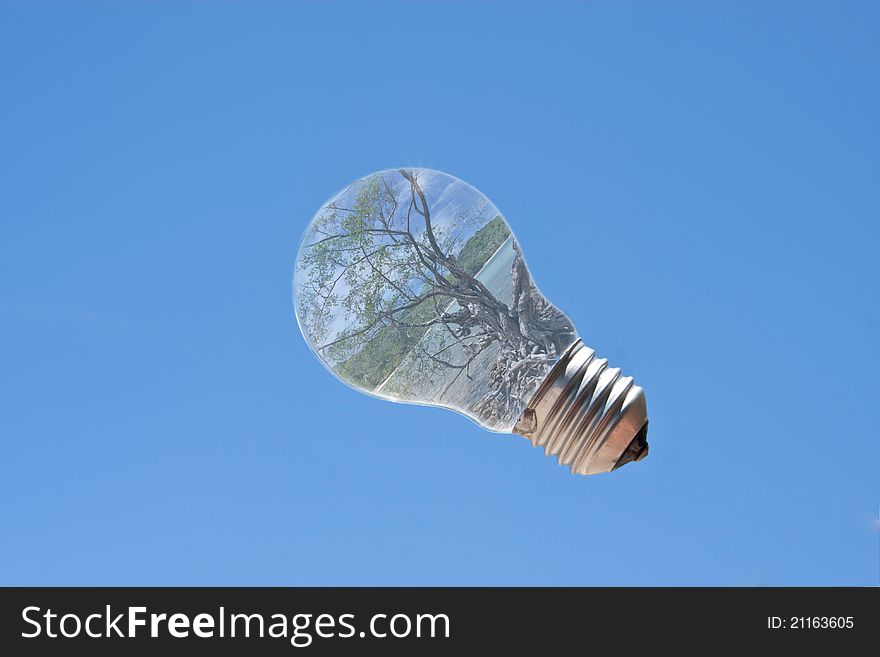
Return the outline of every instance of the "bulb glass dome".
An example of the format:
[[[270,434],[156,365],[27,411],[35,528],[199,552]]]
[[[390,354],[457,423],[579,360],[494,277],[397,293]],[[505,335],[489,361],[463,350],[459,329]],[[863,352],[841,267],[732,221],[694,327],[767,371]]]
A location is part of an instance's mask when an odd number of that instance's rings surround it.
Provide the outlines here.
[[[461,412],[487,429],[510,433],[546,376],[578,338],[571,320],[542,296],[532,281],[519,245],[501,213],[489,199],[473,187],[451,175],[428,169],[399,169],[374,173],[349,185],[326,202],[312,219],[299,249],[294,276],[295,307],[302,334],[323,364],[345,383],[368,394],[395,401],[442,406]]]

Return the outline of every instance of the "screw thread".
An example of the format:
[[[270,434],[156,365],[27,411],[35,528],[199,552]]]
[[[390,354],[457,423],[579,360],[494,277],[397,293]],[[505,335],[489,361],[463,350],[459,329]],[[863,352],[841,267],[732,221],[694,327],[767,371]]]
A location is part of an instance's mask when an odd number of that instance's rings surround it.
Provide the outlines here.
[[[622,376],[619,369],[608,367],[607,359],[596,357],[595,352],[578,339],[568,350],[543,381],[514,428],[514,432],[529,438],[534,446],[543,446],[548,456],[556,456],[560,465],[569,465],[573,474],[593,474],[610,471],[631,461],[639,461],[647,455],[647,412],[643,390],[634,384],[632,377]]]

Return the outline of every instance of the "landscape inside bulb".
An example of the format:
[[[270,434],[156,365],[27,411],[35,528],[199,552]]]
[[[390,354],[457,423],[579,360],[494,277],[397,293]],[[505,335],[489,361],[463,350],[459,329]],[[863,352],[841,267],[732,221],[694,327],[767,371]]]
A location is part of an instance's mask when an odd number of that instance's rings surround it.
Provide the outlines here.
[[[365,392],[390,400],[443,406],[461,412],[488,429],[510,432],[543,379],[577,337],[572,321],[541,295],[532,281],[518,243],[498,209],[475,188],[448,174],[428,169],[402,169],[379,172],[356,181],[329,200],[312,219],[299,249],[294,276],[295,306],[300,327],[313,352],[343,381]]]

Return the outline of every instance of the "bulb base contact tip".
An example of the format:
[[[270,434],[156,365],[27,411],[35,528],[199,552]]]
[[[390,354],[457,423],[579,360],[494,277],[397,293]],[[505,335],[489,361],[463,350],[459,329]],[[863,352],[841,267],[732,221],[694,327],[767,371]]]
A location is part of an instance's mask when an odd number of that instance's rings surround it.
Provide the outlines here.
[[[530,439],[534,446],[543,446],[547,455],[556,456],[560,464],[570,466],[572,473],[586,475],[612,471],[628,463],[642,460],[648,453],[647,433],[648,421],[645,397],[641,387],[634,385],[632,377],[622,376],[619,368],[609,368],[606,359],[596,357],[595,352],[578,339],[568,350],[543,381],[512,431]]]

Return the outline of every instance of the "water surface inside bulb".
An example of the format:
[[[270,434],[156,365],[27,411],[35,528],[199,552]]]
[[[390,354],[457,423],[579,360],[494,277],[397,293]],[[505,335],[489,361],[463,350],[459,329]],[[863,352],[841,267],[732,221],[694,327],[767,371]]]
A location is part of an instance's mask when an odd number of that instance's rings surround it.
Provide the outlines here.
[[[300,327],[311,349],[338,378],[356,389],[388,400],[440,406],[459,411],[486,428],[509,433],[546,375],[578,337],[571,320],[542,296],[531,279],[520,248],[505,219],[490,200],[473,187],[448,174],[428,169],[399,169],[375,173],[350,184],[325,203],[309,224],[298,253],[294,277],[295,308]]]

